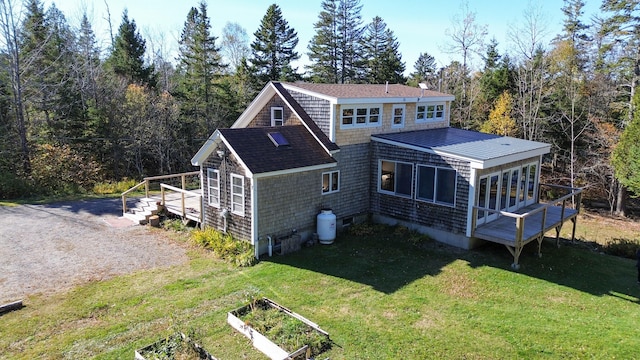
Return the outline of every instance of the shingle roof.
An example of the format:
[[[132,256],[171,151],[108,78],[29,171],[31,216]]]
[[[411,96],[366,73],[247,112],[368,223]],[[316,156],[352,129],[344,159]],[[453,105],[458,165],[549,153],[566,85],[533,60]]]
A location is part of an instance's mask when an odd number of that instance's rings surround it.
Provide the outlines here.
[[[337,162],[328,154],[303,125],[294,125],[292,126],[236,128],[218,130],[234,151],[253,174],[257,174],[315,166],[326,165]],[[277,147],[267,134],[272,132],[279,132],[288,141],[289,145]]]
[[[452,95],[431,90],[423,90],[417,87],[413,87],[397,84],[389,84],[388,86],[384,84],[328,84],[306,83],[283,83],[290,87],[294,87],[336,98],[378,98],[429,97],[453,97]]]
[[[549,153],[550,144],[521,139],[454,128],[439,128],[434,129],[386,134],[371,135],[373,140],[379,139],[399,145],[428,150],[434,152],[447,154],[455,157],[467,159],[483,163],[491,162],[491,166],[500,163],[499,159],[505,159],[504,163],[516,160],[520,157],[524,158]]]

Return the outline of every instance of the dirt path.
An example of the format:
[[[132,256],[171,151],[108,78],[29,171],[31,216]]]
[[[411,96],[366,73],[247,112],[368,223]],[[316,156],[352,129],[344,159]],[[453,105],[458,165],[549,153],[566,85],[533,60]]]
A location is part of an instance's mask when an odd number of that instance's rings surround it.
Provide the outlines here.
[[[0,304],[22,299],[27,295],[42,292],[60,291],[84,282],[107,279],[114,276],[148,268],[174,265],[187,261],[184,248],[168,239],[161,233],[152,231],[142,226],[135,226],[129,220],[121,218],[121,199],[98,199],[93,200],[56,203],[44,205],[23,205],[15,207],[0,206]]]

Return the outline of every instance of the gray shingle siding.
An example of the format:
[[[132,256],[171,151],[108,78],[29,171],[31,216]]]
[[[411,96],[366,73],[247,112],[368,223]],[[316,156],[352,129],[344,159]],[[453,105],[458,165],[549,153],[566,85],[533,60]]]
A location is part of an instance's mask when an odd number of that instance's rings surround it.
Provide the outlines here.
[[[458,234],[464,234],[466,230],[469,189],[470,167],[468,162],[403,148],[377,142],[372,142],[372,148],[370,180],[370,190],[371,196],[370,209],[373,214],[378,214],[412,222],[436,229]],[[379,160],[401,161],[414,164],[414,176],[416,170],[415,165],[430,165],[451,168],[457,170],[457,185],[455,201],[455,207],[445,206],[408,198],[386,194],[378,192],[378,172]],[[414,178],[414,188],[415,193],[415,175]]]
[[[330,171],[340,170],[340,190],[338,193],[328,194],[323,196],[323,206],[327,208],[331,208],[336,215],[338,219],[358,215],[369,212],[369,197],[370,163],[369,159],[370,147],[368,143],[360,144],[341,147],[340,153],[335,154],[335,158],[338,162],[338,166]]]
[[[285,103],[279,96],[274,96],[265,107],[263,107],[253,120],[249,126],[254,127],[267,127],[271,126],[271,107],[283,107],[284,125],[296,125],[301,123],[294,114]]]
[[[218,157],[215,151],[203,164],[203,175],[204,219],[205,225],[220,230],[224,230],[224,223],[223,219],[220,215],[221,210],[225,208],[229,210],[229,216],[227,220],[227,229],[230,234],[236,238],[251,241],[251,179],[244,176],[244,203],[245,207],[244,216],[237,215],[231,213],[231,174],[243,175],[244,171],[238,162],[230,154],[226,159],[225,164],[221,166],[222,160]],[[211,206],[208,202],[208,188],[207,169],[210,168],[220,170],[220,207]]]
[[[330,127],[331,123],[330,114],[330,110],[331,106],[329,101],[311,96],[309,95],[293,91],[288,91],[291,95],[300,105],[305,111],[326,135],[330,137]]]

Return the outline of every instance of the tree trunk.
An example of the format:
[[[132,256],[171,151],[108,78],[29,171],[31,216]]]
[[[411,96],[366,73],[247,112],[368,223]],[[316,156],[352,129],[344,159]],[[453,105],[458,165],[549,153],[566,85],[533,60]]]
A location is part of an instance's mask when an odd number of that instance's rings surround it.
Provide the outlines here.
[[[626,198],[627,194],[626,189],[623,185],[620,184],[618,188],[617,198],[616,203],[616,207],[615,214],[619,216],[623,216],[624,218],[626,211]]]

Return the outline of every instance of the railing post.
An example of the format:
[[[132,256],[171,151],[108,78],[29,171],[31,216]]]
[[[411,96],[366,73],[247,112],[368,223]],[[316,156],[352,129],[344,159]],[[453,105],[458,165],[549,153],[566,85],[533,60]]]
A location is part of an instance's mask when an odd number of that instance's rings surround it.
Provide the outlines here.
[[[186,190],[186,175],[183,174],[181,177],[182,190]]]
[[[165,200],[165,189],[161,184],[161,198],[162,204],[164,207],[166,203]]]
[[[185,200],[185,194],[183,191],[181,194],[181,201],[182,215],[184,219],[186,217]]]
[[[124,215],[127,211],[126,200],[126,195],[122,195],[122,205],[123,213]]]
[[[146,177],[144,180],[145,180],[145,197],[148,198],[149,198],[149,181]]]

